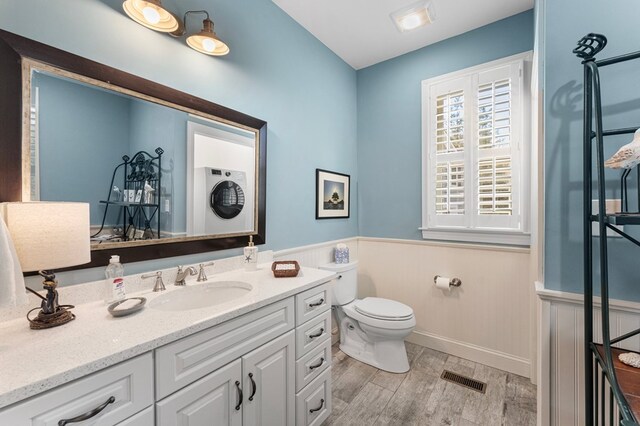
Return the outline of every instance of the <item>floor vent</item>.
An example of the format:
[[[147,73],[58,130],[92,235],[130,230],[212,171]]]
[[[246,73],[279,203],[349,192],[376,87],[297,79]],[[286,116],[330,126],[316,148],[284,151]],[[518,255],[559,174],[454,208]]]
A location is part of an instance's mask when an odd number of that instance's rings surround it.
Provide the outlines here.
[[[441,376],[441,379],[454,383],[455,383],[467,388],[484,394],[486,390],[487,384],[471,378],[464,376],[458,374],[447,370],[444,370]]]

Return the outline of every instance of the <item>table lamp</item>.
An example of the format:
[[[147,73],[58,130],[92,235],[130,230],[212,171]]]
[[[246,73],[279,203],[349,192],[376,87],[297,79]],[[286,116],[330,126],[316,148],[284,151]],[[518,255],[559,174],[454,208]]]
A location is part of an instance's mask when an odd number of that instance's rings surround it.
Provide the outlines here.
[[[12,202],[3,204],[1,211],[13,242],[23,272],[37,271],[44,279],[43,286],[47,293],[45,297],[31,289],[27,289],[42,299],[41,307],[32,309],[27,315],[31,329],[41,329],[55,327],[75,319],[75,315],[69,310],[74,307],[70,305],[60,305],[58,301],[57,281],[52,270],[84,264],[90,262],[90,237],[89,204],[70,202]],[[30,314],[37,309],[41,309],[34,318],[30,318]]]

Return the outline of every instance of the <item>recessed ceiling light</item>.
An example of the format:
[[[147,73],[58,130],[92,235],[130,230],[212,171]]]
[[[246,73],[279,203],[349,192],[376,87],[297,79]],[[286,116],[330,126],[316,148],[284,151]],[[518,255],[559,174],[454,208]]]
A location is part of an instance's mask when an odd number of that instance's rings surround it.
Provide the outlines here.
[[[393,21],[400,32],[404,32],[412,30],[431,23],[436,19],[432,2],[422,0],[422,1],[412,4],[392,13],[390,16]]]

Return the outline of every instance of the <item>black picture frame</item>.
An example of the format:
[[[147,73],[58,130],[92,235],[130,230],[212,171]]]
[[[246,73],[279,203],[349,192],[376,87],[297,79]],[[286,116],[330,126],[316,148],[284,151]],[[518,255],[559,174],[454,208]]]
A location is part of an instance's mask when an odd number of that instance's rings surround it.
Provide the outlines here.
[[[316,169],[316,219],[348,219],[350,216],[350,175],[322,169]]]

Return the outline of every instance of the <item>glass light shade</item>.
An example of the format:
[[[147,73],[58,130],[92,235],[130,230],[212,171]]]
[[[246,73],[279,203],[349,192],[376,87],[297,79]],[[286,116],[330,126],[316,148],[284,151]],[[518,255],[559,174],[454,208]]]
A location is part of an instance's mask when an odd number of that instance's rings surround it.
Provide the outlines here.
[[[401,23],[402,27],[406,30],[410,30],[418,27],[422,25],[423,25],[423,21],[419,15],[417,14],[406,15],[401,21]]]
[[[228,46],[224,42],[219,39],[213,30],[213,22],[206,18],[203,22],[203,28],[199,33],[189,36],[186,41],[189,46],[195,50],[201,53],[214,56],[222,56],[228,54],[230,50]]]
[[[21,267],[23,272],[57,269],[84,264],[91,261],[90,250],[89,203],[57,202],[12,202],[0,204],[0,212],[5,221],[15,247]]]
[[[177,18],[163,7],[160,0],[125,0],[123,3],[123,8],[127,15],[136,22],[146,27],[159,32],[173,32],[179,30],[181,25]]]
[[[435,13],[432,2],[427,0],[420,0],[416,3],[414,3],[392,13],[390,16],[399,31],[402,32],[410,31],[429,24],[435,20]]]

